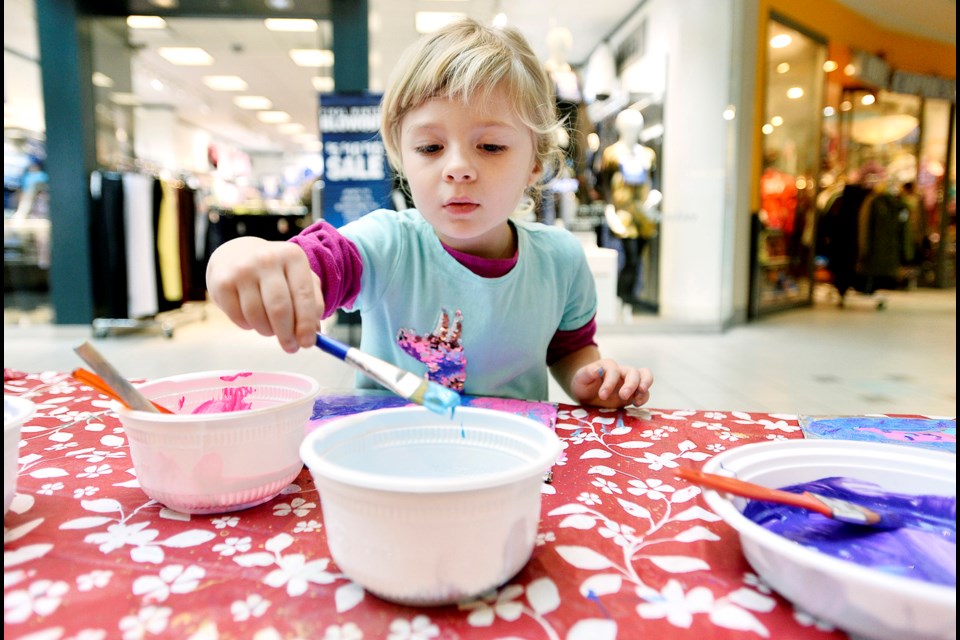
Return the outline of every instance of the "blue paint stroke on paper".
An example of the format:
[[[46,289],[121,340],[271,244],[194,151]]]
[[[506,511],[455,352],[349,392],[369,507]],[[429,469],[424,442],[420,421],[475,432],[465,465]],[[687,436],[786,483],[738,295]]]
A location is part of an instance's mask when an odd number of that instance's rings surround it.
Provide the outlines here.
[[[872,442],[906,445],[956,453],[956,419],[911,418],[872,416],[850,416],[828,417],[801,416],[800,424],[805,437],[810,438]]]

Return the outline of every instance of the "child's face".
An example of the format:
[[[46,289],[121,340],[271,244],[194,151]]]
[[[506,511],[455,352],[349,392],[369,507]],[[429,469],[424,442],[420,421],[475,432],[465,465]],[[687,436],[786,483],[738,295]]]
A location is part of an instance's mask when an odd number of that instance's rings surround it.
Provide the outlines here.
[[[526,188],[538,179],[542,170],[536,163],[532,131],[518,118],[505,90],[497,87],[486,100],[466,104],[442,98],[432,99],[406,114],[401,123],[400,147],[402,164],[416,207],[434,228],[442,242],[456,249],[485,257],[509,257],[502,254],[513,250],[512,234],[506,221],[518,204]]]

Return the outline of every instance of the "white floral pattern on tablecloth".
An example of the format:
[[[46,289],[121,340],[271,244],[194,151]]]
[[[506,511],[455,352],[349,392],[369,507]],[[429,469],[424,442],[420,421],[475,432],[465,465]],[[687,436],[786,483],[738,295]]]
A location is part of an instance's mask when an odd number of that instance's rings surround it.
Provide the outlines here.
[[[679,464],[698,465],[716,453],[748,442],[802,437],[796,416],[712,411],[606,410],[558,405],[555,423],[565,446],[550,483],[544,485],[541,525],[531,562],[507,584],[470,602],[454,606],[418,609],[390,604],[368,594],[338,570],[327,549],[319,496],[306,469],[276,498],[258,507],[228,514],[190,517],[151,501],[138,487],[123,431],[107,399],[58,372],[32,374],[5,370],[4,393],[29,396],[38,409],[22,430],[18,492],[4,522],[4,630],[13,636],[73,640],[178,638],[219,639],[422,640],[463,638],[597,640],[648,638],[847,638],[781,599],[753,573],[741,553],[735,533],[705,506],[698,490],[671,475]]]

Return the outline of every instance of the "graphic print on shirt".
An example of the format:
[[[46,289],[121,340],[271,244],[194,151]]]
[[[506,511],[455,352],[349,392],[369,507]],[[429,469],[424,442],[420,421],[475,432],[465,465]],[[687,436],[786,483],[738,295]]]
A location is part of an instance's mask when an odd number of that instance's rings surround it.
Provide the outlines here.
[[[462,324],[462,314],[460,310],[456,310],[452,326],[447,309],[442,309],[438,322],[432,333],[420,336],[414,329],[402,328],[397,333],[397,343],[406,353],[426,365],[427,369],[426,378],[458,392],[463,392],[466,375],[465,371],[466,361],[461,340]]]

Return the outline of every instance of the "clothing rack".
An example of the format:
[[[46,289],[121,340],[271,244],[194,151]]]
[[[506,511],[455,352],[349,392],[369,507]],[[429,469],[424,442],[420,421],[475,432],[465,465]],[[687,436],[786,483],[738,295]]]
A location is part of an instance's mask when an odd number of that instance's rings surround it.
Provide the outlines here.
[[[93,248],[93,264],[95,317],[92,324],[95,337],[104,337],[114,330],[137,330],[158,329],[169,339],[178,325],[206,317],[204,304],[206,294],[203,276],[202,252],[198,252],[200,198],[197,193],[182,180],[163,180],[154,172],[128,167],[121,171],[95,171],[91,176],[90,190],[92,199],[90,237]]]
[[[136,331],[159,329],[166,338],[172,338],[176,327],[188,322],[206,319],[206,308],[204,303],[185,303],[180,307],[170,311],[159,313],[151,317],[134,319],[130,318],[95,318],[92,323],[93,335],[98,338],[107,337],[113,330]]]

